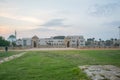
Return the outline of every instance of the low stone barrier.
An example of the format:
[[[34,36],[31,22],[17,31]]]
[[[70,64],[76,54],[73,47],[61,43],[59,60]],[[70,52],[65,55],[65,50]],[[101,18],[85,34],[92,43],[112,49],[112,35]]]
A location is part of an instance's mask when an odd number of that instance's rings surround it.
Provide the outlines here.
[[[14,55],[4,58],[1,60],[0,59],[0,64],[4,62],[10,61],[10,60],[20,57],[26,53],[27,52],[25,52],[18,54]]]
[[[79,68],[85,72],[88,76],[89,77],[93,80],[120,80],[120,68],[117,67],[112,65],[87,65],[85,66],[79,66]]]

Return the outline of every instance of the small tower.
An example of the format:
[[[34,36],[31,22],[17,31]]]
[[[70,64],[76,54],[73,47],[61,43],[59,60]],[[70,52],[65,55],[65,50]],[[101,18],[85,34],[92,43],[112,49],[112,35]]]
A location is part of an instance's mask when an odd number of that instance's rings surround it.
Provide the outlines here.
[[[17,33],[15,29],[15,37],[17,40]]]

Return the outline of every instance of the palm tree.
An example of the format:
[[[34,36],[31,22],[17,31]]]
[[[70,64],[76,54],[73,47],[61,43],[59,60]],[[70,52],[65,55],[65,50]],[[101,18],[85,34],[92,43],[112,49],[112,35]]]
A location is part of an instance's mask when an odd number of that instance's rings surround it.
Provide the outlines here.
[[[95,39],[96,38],[92,38],[93,42],[92,45],[93,43],[93,47],[95,47],[95,41],[94,43]]]
[[[102,41],[100,37],[99,40],[99,45],[98,43],[99,47],[101,47],[101,41]]]
[[[111,47],[113,47],[114,40],[115,39],[111,38],[111,45],[110,43]]]

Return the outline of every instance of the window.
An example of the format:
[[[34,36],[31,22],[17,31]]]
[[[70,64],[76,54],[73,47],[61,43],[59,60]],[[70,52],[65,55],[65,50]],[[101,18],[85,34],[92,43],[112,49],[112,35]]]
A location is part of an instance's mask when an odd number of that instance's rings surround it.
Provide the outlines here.
[[[25,40],[23,40],[23,45],[26,46],[27,41]]]
[[[72,42],[75,42],[75,40],[72,40]]]

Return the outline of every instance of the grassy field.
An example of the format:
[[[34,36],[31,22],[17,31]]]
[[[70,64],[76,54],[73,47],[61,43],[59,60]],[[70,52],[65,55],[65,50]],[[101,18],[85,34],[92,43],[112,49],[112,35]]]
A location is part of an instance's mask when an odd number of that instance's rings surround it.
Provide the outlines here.
[[[83,65],[99,65],[97,64],[104,65],[109,64],[114,65],[120,67],[120,50],[80,50],[72,50],[68,51],[34,51],[28,52],[23,56],[8,62],[6,62],[2,64],[0,64],[0,80],[89,80],[86,76],[78,67],[78,66]]]
[[[10,51],[6,52],[4,51],[0,51],[0,60],[6,57],[17,54],[21,53],[23,51]]]

